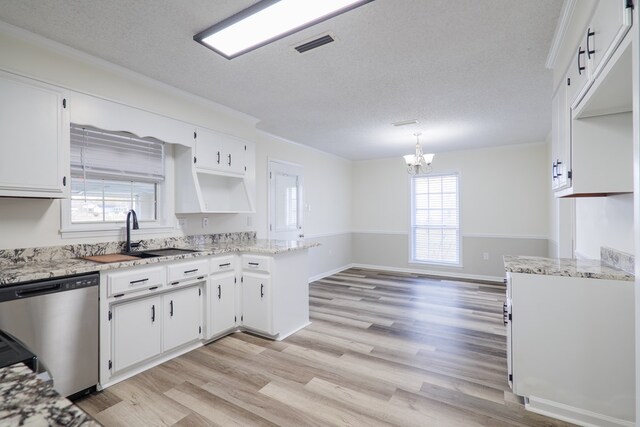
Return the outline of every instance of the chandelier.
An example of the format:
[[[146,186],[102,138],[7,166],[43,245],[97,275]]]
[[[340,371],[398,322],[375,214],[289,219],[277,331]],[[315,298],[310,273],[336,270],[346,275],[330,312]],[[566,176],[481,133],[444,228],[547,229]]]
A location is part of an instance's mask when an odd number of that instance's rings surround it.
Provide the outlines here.
[[[403,156],[405,160],[407,167],[407,172],[411,175],[423,174],[427,173],[431,171],[431,164],[434,158],[434,154],[424,154],[420,145],[419,139],[420,133],[413,133],[416,137],[415,154],[411,154]]]

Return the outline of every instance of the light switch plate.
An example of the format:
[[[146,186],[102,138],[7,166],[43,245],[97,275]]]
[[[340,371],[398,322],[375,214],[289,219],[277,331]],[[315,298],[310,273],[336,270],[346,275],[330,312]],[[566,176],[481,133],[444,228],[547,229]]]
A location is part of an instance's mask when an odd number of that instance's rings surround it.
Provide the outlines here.
[[[208,223],[209,223],[208,217],[203,217],[202,220],[202,227],[203,229],[208,227]]]

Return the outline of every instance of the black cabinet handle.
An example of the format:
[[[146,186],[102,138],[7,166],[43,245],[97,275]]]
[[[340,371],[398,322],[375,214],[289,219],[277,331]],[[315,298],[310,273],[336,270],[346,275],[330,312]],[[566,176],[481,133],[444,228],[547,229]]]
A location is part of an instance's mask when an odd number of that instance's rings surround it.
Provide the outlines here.
[[[220,160],[221,154],[219,150],[217,153],[217,164],[220,164]]]
[[[232,157],[230,153],[228,156],[228,165],[231,166],[232,162]]]
[[[132,285],[140,283],[146,282],[150,279],[146,278],[144,279],[137,280],[133,281],[130,281],[131,286]]]
[[[221,285],[218,285],[218,298],[221,299]]]
[[[153,324],[155,321],[155,305],[152,305],[152,317],[151,319]]]
[[[222,263],[224,264],[219,264],[219,267],[227,267],[231,265],[231,263]]]
[[[62,182],[64,187],[65,185],[66,187],[66,176],[64,176]]]
[[[198,269],[192,269],[190,270],[184,271],[184,274],[189,274],[194,273],[198,271]]]
[[[559,166],[564,163],[559,160],[557,160],[556,163],[556,177],[559,177],[563,175],[559,172]]]
[[[265,285],[261,284],[261,298],[265,297],[264,296],[264,286]]]
[[[172,299],[170,302],[170,317],[173,317],[174,313],[174,307]]]
[[[587,32],[586,45],[587,46],[586,50],[588,58],[589,59],[591,59],[591,56],[595,53],[595,49],[591,49],[590,44],[590,38],[594,36],[595,32],[590,30],[592,28],[588,28]]]
[[[503,322],[504,326],[507,326],[508,324],[508,313],[507,302],[503,303]]]
[[[583,72],[586,68],[585,66],[581,65],[581,60],[580,62],[581,55],[584,55],[585,51],[585,50],[580,47],[579,47],[578,51],[578,55],[577,62],[579,75],[582,75],[582,70]]]
[[[552,169],[552,176],[554,180],[557,179],[557,166],[556,162],[553,162]]]
[[[255,267],[259,266],[259,263],[255,262],[249,262],[248,265]]]

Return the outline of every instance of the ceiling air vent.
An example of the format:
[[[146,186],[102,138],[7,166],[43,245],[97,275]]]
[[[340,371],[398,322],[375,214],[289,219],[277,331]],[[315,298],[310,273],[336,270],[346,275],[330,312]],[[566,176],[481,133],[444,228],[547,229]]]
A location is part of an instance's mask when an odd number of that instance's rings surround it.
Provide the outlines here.
[[[331,35],[328,34],[294,47],[294,49],[300,53],[303,53],[321,46],[336,41]]]

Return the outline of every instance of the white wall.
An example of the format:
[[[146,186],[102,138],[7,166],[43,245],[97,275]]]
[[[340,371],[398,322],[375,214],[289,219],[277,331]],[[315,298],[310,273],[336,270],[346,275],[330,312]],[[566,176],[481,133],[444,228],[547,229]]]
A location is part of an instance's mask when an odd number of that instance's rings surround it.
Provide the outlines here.
[[[395,158],[354,162],[353,193],[354,259],[357,264],[384,265],[395,268],[426,269],[433,271],[447,271],[461,275],[489,276],[494,278],[503,276],[502,255],[509,254],[546,255],[549,230],[549,185],[546,170],[548,150],[546,144],[541,143],[436,154],[433,164],[434,172],[459,172],[461,188],[461,228],[463,239],[463,269],[408,264],[409,200],[409,178],[401,158]],[[485,252],[489,254],[489,260],[482,259]],[[383,264],[386,258],[390,264]]]

